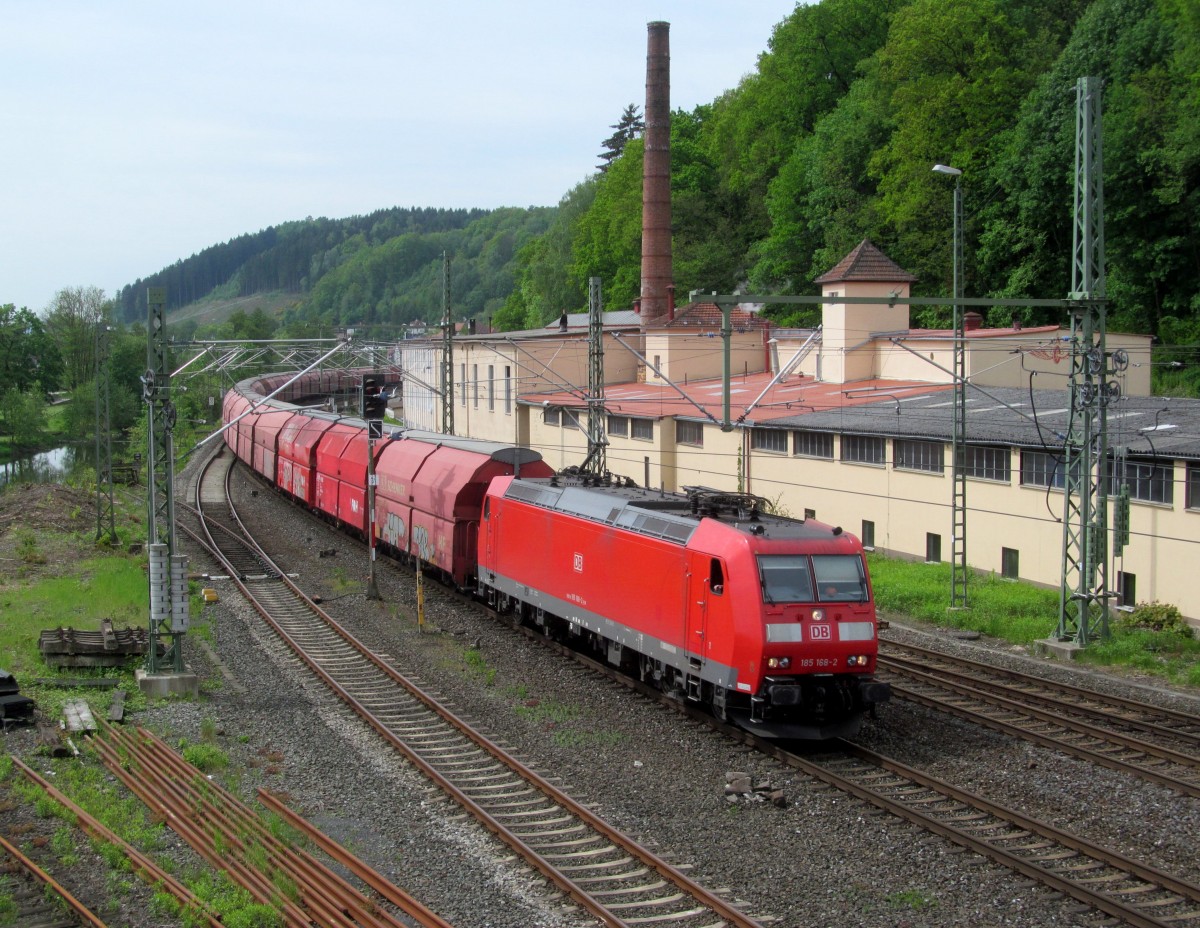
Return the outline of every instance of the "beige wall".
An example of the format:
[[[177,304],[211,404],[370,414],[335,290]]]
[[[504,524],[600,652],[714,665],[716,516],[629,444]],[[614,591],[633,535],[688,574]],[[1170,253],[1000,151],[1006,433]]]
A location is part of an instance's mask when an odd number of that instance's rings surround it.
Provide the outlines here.
[[[717,379],[723,376],[724,366],[722,342],[718,332],[708,336],[693,332],[677,331],[669,334],[664,332],[646,333],[644,357],[660,371],[667,380],[681,384],[691,380]],[[734,376],[765,371],[769,363],[763,330],[756,329],[740,332],[733,332],[730,337],[730,370]],[[664,383],[650,367],[646,372],[646,382]]]
[[[802,515],[805,509],[815,510],[816,517],[860,535],[864,519],[875,523],[875,548],[885,552],[924,558],[927,532],[941,535],[942,560],[952,557],[952,486],[947,445],[945,473],[939,475],[858,464],[840,463],[840,436],[835,436],[833,461],[755,452],[750,456],[748,491],[772,499],[779,498],[791,515]],[[967,480],[967,557],[971,567],[1000,574],[1003,547],[1019,552],[1020,578],[1056,588],[1061,583],[1063,492],[1020,485],[1020,450],[1011,450],[1011,481]],[[1136,600],[1172,603],[1193,621],[1200,622],[1200,584],[1176,565],[1193,562],[1196,540],[1200,535],[1200,510],[1186,509],[1186,464],[1176,462],[1174,503],[1170,506],[1133,501],[1131,505],[1131,542],[1109,578],[1110,589],[1117,587],[1117,569],[1136,576]],[[886,458],[892,461],[890,441]]]
[[[877,345],[870,339],[873,332],[908,330],[909,324],[909,308],[907,304],[851,304],[829,303],[822,306],[823,338],[817,362],[822,380],[833,383],[853,382],[876,376],[880,360],[876,357]],[[907,284],[865,282],[844,282],[824,286],[824,296],[885,297],[894,294],[906,297],[910,291]]]
[[[858,343],[837,339],[835,325],[850,324],[842,318],[845,307],[830,305],[826,310],[822,345],[801,363],[801,373],[834,383],[874,378],[935,383],[952,383],[953,341],[948,335],[933,337],[902,337],[899,345],[885,335],[840,357],[840,353]],[[1038,389],[1065,389],[1071,363],[1066,340],[1070,333],[1064,329],[1057,335],[1031,332],[967,339],[965,363],[968,380],[980,386],[1028,388],[1031,373],[1044,375],[1034,381]],[[1124,349],[1128,357],[1128,368],[1115,375],[1124,395],[1151,396],[1151,337],[1119,333],[1106,335],[1106,346],[1109,353]],[[780,364],[786,364],[803,343],[803,338],[779,337],[777,351]]]

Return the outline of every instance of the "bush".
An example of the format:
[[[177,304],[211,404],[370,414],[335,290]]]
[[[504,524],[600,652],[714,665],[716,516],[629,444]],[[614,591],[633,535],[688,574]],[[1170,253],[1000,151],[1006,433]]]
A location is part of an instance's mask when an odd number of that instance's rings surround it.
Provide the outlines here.
[[[1128,629],[1137,629],[1178,634],[1186,638],[1194,638],[1194,629],[1183,617],[1177,606],[1155,602],[1140,602],[1131,613],[1124,614],[1117,620],[1118,624]]]

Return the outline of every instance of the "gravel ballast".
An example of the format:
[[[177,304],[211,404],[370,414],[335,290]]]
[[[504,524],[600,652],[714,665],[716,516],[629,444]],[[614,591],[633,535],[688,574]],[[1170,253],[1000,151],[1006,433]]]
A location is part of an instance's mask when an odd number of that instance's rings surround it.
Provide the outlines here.
[[[426,582],[426,630],[418,632],[412,569],[380,560],[376,573],[383,602],[369,602],[362,594],[367,562],[364,548],[249,480],[238,478],[238,503],[251,525],[271,527],[267,540],[274,556],[356,636],[434,689],[447,704],[615,825],[707,886],[725,888],[766,924],[862,926],[1037,926],[1102,924],[1105,920],[1074,902],[749,750],[535,644]],[[211,582],[221,596],[201,617],[210,632],[186,640],[187,663],[203,680],[200,699],[159,703],[136,720],[171,739],[200,740],[202,727],[213,728],[232,761],[229,782],[246,798],[261,784],[286,795],[289,805],[460,928],[548,928],[593,924],[387,747],[304,670],[228,583]],[[1200,828],[1196,800],[896,700],[866,722],[858,740],[865,746],[1180,876],[1200,881],[1193,841]],[[887,636],[999,662],[1044,667],[1047,675],[1128,694],[1136,686],[1123,678],[1048,664],[985,642],[962,642],[945,633],[893,625]],[[732,770],[783,790],[786,806],[724,794]],[[1196,696],[1159,687],[1137,687],[1134,697],[1200,711]],[[192,571],[210,569],[205,556],[193,551]]]

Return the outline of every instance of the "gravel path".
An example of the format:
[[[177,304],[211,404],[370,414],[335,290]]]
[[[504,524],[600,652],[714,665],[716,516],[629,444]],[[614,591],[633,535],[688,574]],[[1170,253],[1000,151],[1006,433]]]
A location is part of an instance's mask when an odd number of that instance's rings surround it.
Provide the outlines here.
[[[266,492],[244,483],[239,500],[249,518],[272,524],[271,544],[305,590],[325,597],[326,608],[402,670],[432,685],[447,703],[621,828],[708,886],[726,887],[766,923],[787,926],[1085,926],[1105,923],[1077,904],[756,754],[526,641],[426,583],[426,632],[417,632],[412,571],[381,561],[376,571],[383,603],[368,602],[360,593],[367,569],[363,548]],[[460,928],[549,928],[591,924],[500,844],[451,806],[305,674],[227,583],[213,582],[222,596],[199,620],[208,630],[187,639],[187,662],[203,679],[201,700],[160,704],[139,720],[173,739],[199,740],[202,725],[216,724],[222,746],[234,760],[228,781],[247,797],[260,784],[285,793],[295,808]],[[896,701],[865,723],[860,739],[864,745],[1166,869],[1200,881],[1194,843],[1200,824],[1197,801]],[[1006,662],[1029,662],[1013,650],[894,625],[888,635]],[[784,790],[788,806],[724,796],[726,774],[741,770]],[[1129,680],[1036,663],[1048,673],[1129,692]],[[1136,695],[1200,710],[1197,698],[1154,687]],[[192,571],[205,569],[203,556],[193,555]]]

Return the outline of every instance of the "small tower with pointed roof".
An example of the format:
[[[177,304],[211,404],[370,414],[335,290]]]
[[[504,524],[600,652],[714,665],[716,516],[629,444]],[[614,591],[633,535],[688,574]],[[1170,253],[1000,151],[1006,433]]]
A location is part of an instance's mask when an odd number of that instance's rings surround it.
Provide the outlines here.
[[[873,332],[907,332],[910,324],[908,303],[823,303],[823,326],[820,356],[820,378],[826,382],[843,383],[867,379],[876,376],[879,369]],[[864,240],[828,272],[815,280],[822,286],[822,296],[858,297],[908,297],[910,286],[917,278],[901,268],[868,240]]]

